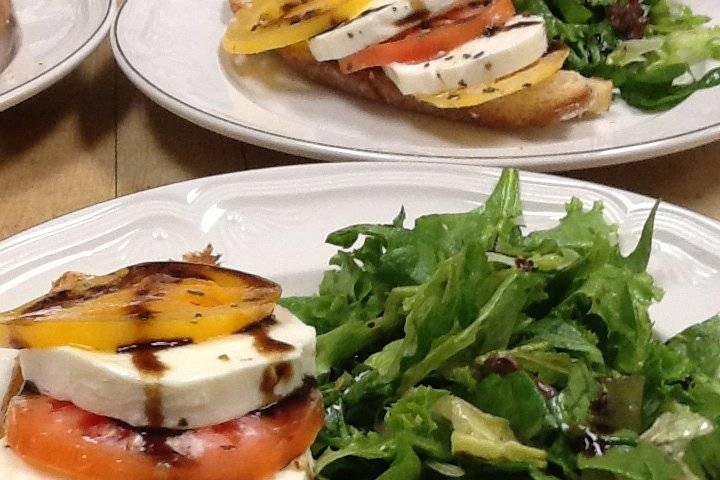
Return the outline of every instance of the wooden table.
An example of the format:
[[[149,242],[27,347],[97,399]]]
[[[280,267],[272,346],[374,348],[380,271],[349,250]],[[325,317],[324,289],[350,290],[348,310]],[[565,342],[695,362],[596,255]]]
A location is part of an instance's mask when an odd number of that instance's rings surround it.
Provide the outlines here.
[[[202,129],[156,106],[132,86],[115,65],[107,42],[66,79],[36,97],[0,114],[0,239],[62,214],[118,196],[182,180],[245,169],[298,163],[310,161],[234,141]],[[689,151],[635,164],[566,173],[567,175],[623,188],[660,198],[720,219],[720,142]]]

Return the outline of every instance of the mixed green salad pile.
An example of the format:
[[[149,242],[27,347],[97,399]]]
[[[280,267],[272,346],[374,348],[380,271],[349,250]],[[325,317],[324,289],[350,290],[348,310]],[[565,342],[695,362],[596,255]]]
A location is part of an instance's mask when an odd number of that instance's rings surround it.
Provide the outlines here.
[[[318,330],[318,380],[326,402],[326,424],[313,447],[318,478],[351,480],[478,479],[593,479],[661,480],[720,479],[720,318],[712,318],[663,343],[654,337],[648,307],[663,296],[646,270],[651,248],[654,212],[650,215],[636,249],[625,257],[619,252],[616,227],[605,222],[600,203],[588,209],[576,198],[566,206],[567,214],[554,229],[523,233],[518,172],[506,169],[484,207],[465,213],[430,215],[419,218],[407,229],[403,210],[390,225],[354,225],[330,234],[327,242],[340,247],[315,296],[284,298],[284,305]]]
[[[710,60],[720,60],[720,26],[708,27],[709,17],[694,14],[690,8],[676,0],[514,0],[518,10],[541,15],[546,19],[549,38],[565,43],[572,50],[566,67],[576,70],[587,76],[599,76],[612,80],[626,102],[643,110],[654,111],[668,109],[680,103],[697,90],[720,85],[720,67],[701,73],[690,71],[693,65]]]

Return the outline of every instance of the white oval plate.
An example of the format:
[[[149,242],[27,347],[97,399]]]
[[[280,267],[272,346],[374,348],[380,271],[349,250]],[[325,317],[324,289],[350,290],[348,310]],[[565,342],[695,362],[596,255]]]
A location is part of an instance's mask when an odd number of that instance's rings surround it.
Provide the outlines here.
[[[0,112],[33,96],[61,79],[85,59],[100,43],[105,37],[114,18],[115,0],[12,0],[19,37],[19,42],[12,60],[6,69],[0,73]]]
[[[282,285],[286,294],[310,294],[316,291],[321,274],[335,249],[323,242],[329,232],[356,222],[390,222],[403,204],[410,218],[426,213],[466,211],[483,202],[497,181],[499,170],[465,166],[388,163],[362,164],[317,164],[249,171],[190,181],[123,197],[64,216],[0,242],[0,310],[12,308],[49,290],[51,281],[67,270],[99,274],[141,261],[170,259],[212,243],[226,265],[272,278]],[[667,294],[661,303],[653,306],[652,312],[659,334],[669,336],[720,311],[720,223],[665,203],[659,210],[650,271]],[[530,173],[521,174],[526,223],[531,230],[550,226],[564,214],[564,204],[573,194],[588,202],[603,200],[607,219],[619,224],[623,249],[633,248],[654,201],[646,197],[580,181]]]
[[[631,161],[690,148],[720,138],[720,88],[699,92],[676,108],[664,113],[644,114],[616,100],[610,113],[598,119],[574,122],[546,129],[508,133],[486,130],[424,115],[408,113],[345,95],[301,80],[268,54],[247,58],[238,65],[220,50],[219,44],[231,14],[226,0],[129,0],[121,7],[111,34],[115,56],[120,66],[134,84],[156,102],[180,116],[209,129],[249,143],[322,160],[408,160],[519,167],[544,171],[591,167]],[[720,24],[720,14],[713,0],[685,0],[699,12],[715,15],[715,24]]]

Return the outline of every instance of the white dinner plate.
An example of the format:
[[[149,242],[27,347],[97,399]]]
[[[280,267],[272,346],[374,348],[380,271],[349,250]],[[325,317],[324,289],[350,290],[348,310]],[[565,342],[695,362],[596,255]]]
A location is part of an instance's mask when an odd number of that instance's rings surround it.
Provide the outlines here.
[[[115,0],[12,0],[18,32],[18,43],[11,61],[7,68],[0,73],[0,112],[33,96],[61,79],[85,59],[100,43],[105,37],[114,18]]]
[[[220,50],[220,41],[231,15],[227,0],[129,0],[121,7],[111,34],[115,56],[120,66],[135,85],[157,103],[184,118],[227,136],[266,147],[323,160],[407,160],[519,167],[536,170],[557,170],[592,167],[641,159],[689,148],[720,138],[720,88],[698,92],[680,106],[663,113],[643,113],[616,100],[610,113],[598,119],[573,122],[546,129],[507,133],[482,129],[457,122],[404,112],[342,94],[300,79],[277,61],[273,54],[253,56],[236,63]],[[720,13],[714,0],[684,0],[699,12],[715,15],[714,24],[720,24]]]
[[[360,222],[390,223],[403,204],[410,218],[429,213],[467,211],[483,202],[497,181],[500,170],[465,166],[398,163],[334,164],[294,166],[242,172],[176,184],[116,199],[67,215],[0,242],[0,311],[14,307],[49,290],[51,281],[67,270],[98,274],[109,272],[132,263],[153,260],[179,259],[182,254],[212,244],[226,265],[266,276],[281,283],[286,294],[313,294],[334,248],[323,243],[327,234],[341,227]],[[673,205],[663,204],[658,212],[650,271],[666,293],[663,301],[651,309],[659,334],[669,336],[720,311],[720,223]],[[621,245],[626,251],[633,247],[655,200],[626,192],[576,180],[530,173],[521,174],[526,224],[530,230],[551,226],[563,215],[565,203],[573,194],[588,202],[603,200],[607,219],[620,225]]]

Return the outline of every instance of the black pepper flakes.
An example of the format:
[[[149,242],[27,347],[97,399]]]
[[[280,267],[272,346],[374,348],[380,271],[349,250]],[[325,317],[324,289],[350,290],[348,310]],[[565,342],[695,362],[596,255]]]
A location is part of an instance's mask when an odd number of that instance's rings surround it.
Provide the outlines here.
[[[194,290],[188,289],[187,292],[189,294],[197,296],[203,296],[206,294],[203,292],[198,290]]]
[[[485,63],[484,68],[487,70],[491,70],[493,65],[491,64],[493,63],[487,62],[489,63]]]
[[[496,92],[497,90],[496,88],[492,87],[487,87],[483,89],[482,92],[487,94]]]
[[[458,86],[464,88],[466,88],[468,86],[464,79],[462,79],[458,82]]]
[[[426,63],[424,64],[424,68],[428,68],[430,65],[429,61],[428,63]]]
[[[451,55],[444,58],[445,61],[449,61],[453,59],[454,57],[455,56]]]
[[[533,85],[530,83],[525,83],[521,86],[523,86],[523,88],[529,88]]]
[[[354,38],[354,34],[351,32],[347,32],[348,39],[349,37],[350,39]]]
[[[469,59],[471,58],[471,54],[467,53],[465,53],[462,55],[463,59]]]
[[[220,360],[225,361],[229,361],[230,359],[228,355],[226,354],[222,354],[217,357]]]
[[[178,427],[181,428],[185,428],[188,426],[188,422],[186,418],[181,417],[178,422]]]
[[[484,55],[485,52],[483,51],[481,51],[477,53],[473,56],[473,59],[477,59]]]

